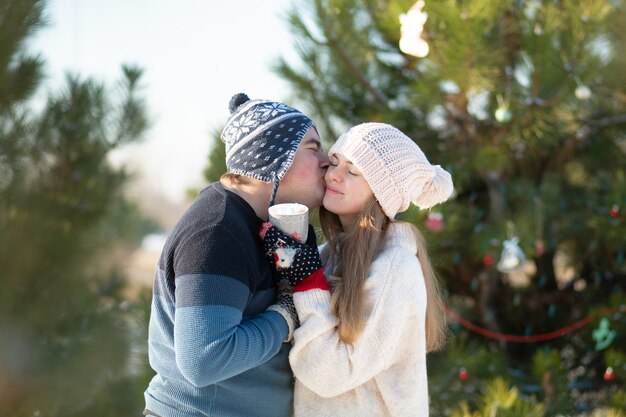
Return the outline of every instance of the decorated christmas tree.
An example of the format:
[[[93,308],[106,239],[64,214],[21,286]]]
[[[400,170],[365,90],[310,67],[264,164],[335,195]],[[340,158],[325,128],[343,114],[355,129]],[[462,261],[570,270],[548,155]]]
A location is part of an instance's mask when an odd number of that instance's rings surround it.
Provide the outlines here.
[[[626,380],[626,226],[626,3],[616,0],[506,1],[502,0],[442,1],[317,0],[296,2],[287,17],[301,62],[278,61],[275,70],[291,83],[294,103],[313,114],[323,139],[329,144],[351,125],[367,121],[392,123],[416,141],[433,163],[442,165],[453,174],[456,192],[452,200],[428,213],[410,209],[402,218],[414,222],[426,235],[438,274],[448,289],[447,305],[453,337],[445,350],[429,358],[432,415],[489,415],[495,404],[505,404],[497,415],[565,415],[626,408],[626,392],[621,388]]]

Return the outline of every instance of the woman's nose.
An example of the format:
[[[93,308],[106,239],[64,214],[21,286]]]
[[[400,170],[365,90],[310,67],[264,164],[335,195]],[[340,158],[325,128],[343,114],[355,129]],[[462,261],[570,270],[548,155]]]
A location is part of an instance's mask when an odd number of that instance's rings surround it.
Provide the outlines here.
[[[331,181],[340,182],[342,181],[342,178],[339,167],[337,166],[330,165],[327,170],[325,177],[325,178],[327,182]]]

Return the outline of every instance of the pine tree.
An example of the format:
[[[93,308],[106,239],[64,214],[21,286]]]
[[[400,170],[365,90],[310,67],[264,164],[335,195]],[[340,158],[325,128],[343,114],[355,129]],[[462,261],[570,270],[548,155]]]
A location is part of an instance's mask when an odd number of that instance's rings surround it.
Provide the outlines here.
[[[0,416],[53,416],[122,415],[141,412],[146,381],[142,364],[132,363],[133,336],[130,325],[140,319],[134,305],[124,300],[125,279],[112,259],[114,249],[134,247],[149,225],[143,221],[136,207],[122,192],[129,175],[123,168],[112,168],[107,159],[111,151],[140,138],[147,126],[145,105],[140,91],[141,69],[124,66],[120,86],[114,91],[95,81],[69,75],[62,90],[51,95],[41,113],[35,112],[29,100],[40,85],[43,73],[42,57],[27,55],[24,42],[42,23],[43,1],[26,1],[3,1],[0,5],[0,262],[2,266],[0,298]],[[131,373],[133,367],[141,369]]]
[[[479,375],[495,357],[506,361],[505,376],[519,385],[520,391],[545,401],[547,414],[587,411],[596,407],[626,407],[619,386],[626,380],[626,297],[625,230],[623,217],[626,205],[626,60],[626,4],[617,0],[471,0],[425,1],[427,16],[423,34],[431,53],[420,59],[400,52],[400,15],[410,10],[413,0],[317,0],[297,2],[287,18],[301,62],[294,64],[279,59],[274,70],[289,81],[301,106],[314,115],[323,138],[330,143],[351,125],[368,121],[390,122],[415,140],[434,163],[441,164],[453,174],[456,192],[453,200],[425,214],[412,208],[404,217],[424,229],[439,276],[448,287],[448,309],[490,333],[468,335],[491,353],[468,374]],[[430,379],[457,378],[452,349],[431,358]],[[482,386],[484,381],[473,376],[456,392],[448,385],[435,385],[433,409],[450,410],[450,401],[439,394],[464,396],[467,385]],[[538,341],[536,336],[563,329],[556,337]],[[452,321],[457,338],[469,330]],[[542,366],[542,361],[557,357],[553,370]],[[594,330],[601,330],[601,318],[606,331],[594,339]],[[507,335],[520,336],[525,343],[510,340]]]

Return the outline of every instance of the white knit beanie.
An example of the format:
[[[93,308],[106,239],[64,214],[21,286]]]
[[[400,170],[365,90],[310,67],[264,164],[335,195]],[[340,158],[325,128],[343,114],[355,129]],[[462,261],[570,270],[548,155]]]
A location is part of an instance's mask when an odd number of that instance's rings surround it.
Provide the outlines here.
[[[431,165],[417,144],[395,127],[381,123],[363,123],[352,128],[339,138],[329,151],[329,155],[340,153],[356,166],[365,178],[386,215],[393,219],[398,212],[406,211],[412,202],[421,209],[429,208],[448,199],[454,190],[451,175],[438,165]]]

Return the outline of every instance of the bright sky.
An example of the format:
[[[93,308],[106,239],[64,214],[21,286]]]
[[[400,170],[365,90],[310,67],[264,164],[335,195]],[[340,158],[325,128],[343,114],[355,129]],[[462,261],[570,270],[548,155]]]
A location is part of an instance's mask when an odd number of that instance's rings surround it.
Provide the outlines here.
[[[245,0],[229,1],[183,0],[177,2],[162,0],[116,0],[98,1],[76,0],[50,0],[47,10],[50,25],[39,31],[29,46],[31,52],[40,52],[46,60],[48,78],[42,93],[58,90],[67,71],[103,81],[110,86],[121,77],[121,64],[136,64],[145,69],[143,83],[152,125],[142,144],[130,147],[115,156],[116,160],[123,161],[135,168],[149,186],[163,193],[174,202],[181,201],[187,188],[201,185],[211,142],[210,132],[223,124],[228,116],[228,101],[233,94],[244,91],[252,98],[286,99],[291,94],[286,83],[271,72],[270,67],[277,57],[283,56],[292,62],[297,59],[284,17],[291,0]]]

